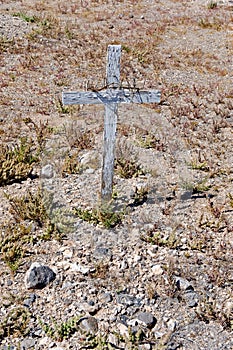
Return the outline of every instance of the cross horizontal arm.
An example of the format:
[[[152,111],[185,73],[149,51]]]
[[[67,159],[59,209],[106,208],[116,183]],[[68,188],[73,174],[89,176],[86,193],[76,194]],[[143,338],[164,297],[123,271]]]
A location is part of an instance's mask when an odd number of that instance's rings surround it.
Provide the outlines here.
[[[117,103],[159,103],[161,94],[160,91],[155,90],[149,91],[143,91],[123,89],[109,89],[109,90],[93,92],[94,91],[80,92],[63,92],[62,97],[62,102],[64,105],[83,104],[97,104],[104,103],[102,104]]]

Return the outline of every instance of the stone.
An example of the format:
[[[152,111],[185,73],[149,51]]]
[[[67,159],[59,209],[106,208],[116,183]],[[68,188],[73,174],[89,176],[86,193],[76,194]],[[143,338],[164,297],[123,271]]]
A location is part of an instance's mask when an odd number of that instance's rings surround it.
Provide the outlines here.
[[[111,251],[109,248],[101,246],[97,247],[96,248],[93,255],[94,255],[94,257],[102,259],[102,258],[106,258],[111,259],[112,256]]]
[[[43,166],[41,170],[41,178],[48,179],[50,179],[54,177],[55,175],[54,166],[52,164],[48,164],[44,166]]]
[[[199,297],[197,293],[191,290],[189,291],[188,291],[183,295],[183,299],[185,300],[187,304],[190,308],[195,307],[198,305]]]
[[[137,315],[136,320],[141,324],[150,329],[153,328],[157,321],[156,319],[151,313],[147,312],[142,312]]]
[[[170,331],[174,332],[174,331],[176,328],[176,321],[173,319],[169,319],[167,323],[167,326]]]
[[[173,277],[175,278],[176,284],[179,290],[183,291],[192,290],[192,291],[194,290],[192,284],[187,280],[183,278],[177,276]]]
[[[98,332],[98,323],[95,317],[85,317],[81,319],[77,322],[77,324],[82,330],[88,333],[95,334]]]
[[[124,336],[128,337],[129,333],[128,335],[128,327],[122,323],[119,323],[117,326],[119,332],[121,336],[126,337]]]
[[[113,299],[112,295],[110,294],[112,293],[106,292],[105,292],[101,294],[99,299],[100,299],[101,302],[105,304],[111,302]]]
[[[45,265],[43,265],[37,262],[34,262],[26,273],[25,278],[25,285],[27,289],[41,289],[45,287],[56,278],[56,275],[52,269]]]
[[[129,307],[130,306],[140,306],[141,304],[141,299],[137,298],[134,298],[136,297],[123,293],[121,293],[116,296],[117,302],[117,303],[122,304]]]
[[[164,271],[161,267],[161,265],[157,264],[158,265],[153,265],[151,269],[152,269],[153,275],[156,276],[162,275]]]
[[[27,338],[25,339],[21,342],[20,350],[26,350],[32,348],[34,348],[35,344],[36,344],[36,340],[34,339]]]
[[[71,271],[75,272],[79,272],[84,275],[86,275],[90,272],[90,268],[80,264],[74,263],[70,265],[70,267]]]
[[[23,305],[27,307],[30,307],[36,299],[36,295],[33,293],[32,292],[29,296],[29,298],[25,299]]]

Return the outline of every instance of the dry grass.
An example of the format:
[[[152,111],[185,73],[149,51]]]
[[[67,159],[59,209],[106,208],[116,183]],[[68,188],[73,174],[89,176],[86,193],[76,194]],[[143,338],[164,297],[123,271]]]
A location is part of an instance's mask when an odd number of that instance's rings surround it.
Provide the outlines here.
[[[169,1],[169,10],[164,2],[124,1],[73,1],[66,3],[59,1],[24,1],[16,2],[8,0],[0,2],[0,14],[7,16],[9,24],[4,25],[4,33],[0,35],[0,58],[1,62],[0,95],[1,112],[0,125],[0,187],[10,193],[8,199],[11,205],[5,206],[5,197],[1,197],[4,214],[0,245],[2,257],[1,267],[5,268],[5,263],[15,274],[29,259],[29,249],[31,255],[36,241],[39,255],[41,238],[63,238],[61,227],[65,214],[57,212],[48,216],[49,204],[45,209],[40,194],[34,195],[30,192],[26,195],[11,196],[17,182],[23,188],[29,185],[23,180],[33,181],[47,158],[52,157],[55,164],[59,160],[61,174],[78,176],[82,169],[79,160],[80,155],[91,149],[100,149],[98,134],[103,129],[102,110],[81,106],[64,107],[61,102],[61,93],[65,90],[91,90],[105,86],[106,49],[109,44],[122,44],[121,85],[146,89],[162,89],[162,99],[160,105],[149,106],[145,126],[140,122],[140,109],[135,109],[137,114],[132,119],[130,115],[122,116],[118,126],[119,140],[116,155],[116,173],[124,178],[120,181],[134,186],[132,215],[140,217],[142,208],[148,209],[155,201],[147,186],[135,187],[135,177],[147,174],[142,155],[161,157],[166,163],[156,164],[155,186],[157,191],[172,190],[172,196],[158,204],[164,226],[148,215],[152,228],[142,233],[142,244],[151,244],[167,252],[182,249],[183,255],[180,260],[164,265],[165,277],[147,283],[149,299],[160,293],[170,298],[177,297],[173,276],[178,272],[196,281],[202,273],[215,288],[231,300],[230,288],[232,281],[230,272],[233,228],[232,213],[233,204],[232,173],[232,117],[233,101],[231,57],[233,52],[232,29],[232,12],[230,7],[222,6],[213,1],[193,7],[193,2]],[[221,324],[225,329],[232,330],[232,314],[223,307],[225,300],[221,299],[218,304],[206,299],[204,293],[197,311],[198,317],[205,322],[213,321]],[[10,312],[0,325],[0,338],[26,334],[29,315],[17,308],[14,313]],[[79,209],[76,214],[83,220],[110,228],[120,223],[124,225],[123,217],[114,212]],[[184,165],[192,175],[191,180],[176,184],[178,150],[184,151],[179,143],[180,138],[190,158]],[[184,214],[179,207],[179,190],[183,194],[190,192],[190,206]],[[156,124],[158,119],[165,120],[175,134],[168,131],[163,136]],[[96,269],[96,276],[104,280],[108,265],[99,265]],[[36,233],[32,233],[32,222],[36,223]],[[167,172],[173,179],[168,181],[166,177]],[[18,20],[18,27],[13,25],[13,20]],[[165,226],[171,227],[172,231],[166,232]],[[162,169],[162,164],[166,164],[169,169]],[[152,120],[156,112],[159,118]]]

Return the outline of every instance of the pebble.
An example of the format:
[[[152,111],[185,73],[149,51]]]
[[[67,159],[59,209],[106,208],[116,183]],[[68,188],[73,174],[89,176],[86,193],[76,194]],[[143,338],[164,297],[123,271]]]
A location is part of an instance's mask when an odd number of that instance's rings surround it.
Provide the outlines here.
[[[84,318],[79,320],[78,323],[79,327],[84,331],[88,333],[95,334],[98,332],[98,321],[93,317],[84,317]]]
[[[179,290],[185,291],[190,290],[194,290],[192,284],[187,280],[183,278],[179,277],[176,276],[175,278],[176,284]]]
[[[33,303],[34,301],[35,303],[36,298],[36,294],[32,293],[29,295],[29,298],[25,299],[23,304],[25,305],[23,306],[30,307]]]
[[[70,267],[71,271],[75,272],[79,272],[84,275],[86,275],[90,272],[90,268],[86,266],[80,264],[74,263],[70,265]]]
[[[41,289],[45,287],[56,278],[56,275],[52,269],[45,265],[43,265],[37,262],[36,262],[31,265],[31,266],[25,275],[25,285],[27,289]]]
[[[155,317],[151,313],[147,312],[141,312],[137,315],[136,319],[139,323],[146,327],[150,329],[154,327],[157,321]]]
[[[157,276],[162,275],[164,271],[161,266],[162,265],[153,265],[151,269],[153,273],[153,275]]]
[[[132,306],[134,305],[139,306],[141,304],[141,300],[130,295],[122,293],[121,293],[116,296],[117,302],[117,303],[122,304],[126,306]]]
[[[193,291],[188,291],[183,295],[183,299],[186,301],[187,304],[190,308],[195,307],[198,305],[199,297],[197,293]]]
[[[125,336],[128,337],[128,327],[122,323],[118,323],[117,326],[117,328],[121,336]]]
[[[52,164],[46,164],[48,165],[43,166],[41,170],[41,178],[48,179],[50,179],[54,177],[55,176],[55,172],[54,167]]]
[[[105,303],[110,303],[113,299],[112,295],[110,294],[112,293],[104,292],[106,293],[102,293],[99,298],[102,303],[107,304]]]
[[[21,343],[21,345],[20,350],[26,350],[31,348],[35,346],[36,342],[36,341],[37,340],[33,339],[27,338],[29,339],[24,339]]]

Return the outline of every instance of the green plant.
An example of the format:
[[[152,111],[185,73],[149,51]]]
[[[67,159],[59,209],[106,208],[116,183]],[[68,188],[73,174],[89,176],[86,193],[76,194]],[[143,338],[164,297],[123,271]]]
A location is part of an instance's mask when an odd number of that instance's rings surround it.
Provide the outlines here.
[[[1,321],[0,326],[0,339],[2,339],[7,338],[11,336],[18,337],[27,335],[29,330],[28,328],[28,324],[30,319],[30,314],[25,308],[21,307],[16,307],[7,314],[5,318]]]
[[[27,194],[21,197],[13,197],[7,194],[5,194],[10,203],[11,207],[10,211],[16,221],[20,223],[21,221],[30,220],[35,222],[44,229],[43,234],[38,238],[45,239],[51,239],[52,237],[60,241],[64,235],[68,231],[72,231],[73,227],[73,215],[69,209],[63,208],[58,205],[57,207],[54,198],[54,194],[43,189],[40,186],[35,194],[34,194],[29,191]]]
[[[230,205],[233,209],[233,195],[230,193],[228,193],[228,197],[230,201]]]
[[[82,339],[82,349],[87,349],[87,348],[91,349],[102,350],[108,350],[112,349],[112,347],[108,341],[107,338],[107,336],[101,335],[87,334],[85,338],[86,339]]]
[[[141,188],[135,187],[134,193],[131,196],[132,200],[133,198],[133,203],[129,205],[133,206],[136,206],[141,205],[147,201],[148,192],[148,188],[147,186],[143,187],[143,185]]]
[[[110,206],[102,206],[102,207],[95,209],[89,210],[80,208],[76,208],[74,209],[74,213],[81,219],[95,225],[99,225],[103,226],[108,229],[113,228],[118,225],[122,223],[122,221],[124,214],[123,212],[117,212],[113,210]]]
[[[140,164],[138,164],[136,160],[133,159],[117,158],[115,162],[115,168],[116,174],[117,174],[121,177],[127,179],[140,176],[141,175],[145,175],[145,171]]]
[[[14,41],[13,39],[9,39],[1,35],[0,36],[0,51],[1,53],[6,52],[9,47],[13,46],[15,42]]]
[[[75,333],[77,329],[77,323],[81,316],[79,317],[75,317],[71,318],[64,322],[62,322],[58,324],[56,320],[54,319],[51,320],[51,324],[45,323],[41,320],[38,320],[40,325],[46,334],[47,335],[53,339],[60,342],[64,340],[64,339],[68,339],[71,335]]]
[[[205,296],[199,301],[198,306],[196,310],[196,313],[199,318],[200,319],[205,322],[208,323],[213,320],[218,322],[226,329],[233,330],[233,324],[232,319],[233,313],[227,314],[224,312],[224,308],[220,309],[217,305],[216,301],[209,298]]]
[[[127,178],[137,177],[145,174],[145,171],[139,163],[138,164],[137,156],[133,150],[133,146],[128,143],[127,142],[125,138],[121,138],[123,139],[118,140],[116,149],[115,170],[118,175],[123,178]]]
[[[80,172],[82,169],[82,165],[80,164],[79,157],[79,151],[76,152],[67,154],[67,155],[64,160],[62,168],[62,174],[63,176],[67,174],[75,174],[80,173]]]
[[[18,12],[13,14],[14,17],[18,17],[29,23],[33,23],[38,21],[39,20],[38,17],[34,16],[35,15],[31,16],[26,14],[22,12]]]
[[[184,190],[192,191],[192,194],[197,194],[206,192],[210,190],[211,186],[211,185],[206,184],[207,180],[208,179],[204,179],[200,181],[195,183],[184,183],[183,186],[186,189]]]
[[[180,245],[180,240],[178,236],[176,234],[174,229],[171,233],[167,234],[162,233],[158,228],[157,224],[155,224],[153,228],[148,230],[143,234],[142,234],[140,238],[144,241],[150,243],[154,245],[163,246],[167,246],[167,247],[175,249],[176,248]]]
[[[3,253],[2,258],[2,259],[7,265],[14,274],[18,269],[21,263],[21,260],[24,256],[24,250],[20,244],[16,244],[16,243],[9,248],[11,249],[7,249],[6,252]],[[4,248],[6,248],[5,246]]]
[[[140,147],[147,149],[154,149],[158,151],[164,151],[166,150],[166,146],[157,136],[152,133],[151,133],[146,130],[140,129],[141,132],[140,133],[137,137],[137,142]]]
[[[216,1],[211,0],[211,1],[208,2],[207,7],[209,9],[213,9],[217,8],[217,4],[218,5]]]
[[[48,124],[48,120],[45,122],[41,122],[41,120],[39,124],[37,124],[29,117],[28,117],[23,120],[26,125],[30,128],[30,130],[35,132],[38,146],[38,150],[40,153],[43,149],[45,145],[47,138],[52,134],[53,130]]]
[[[199,162],[195,160],[191,162],[190,165],[193,170],[209,171],[209,166],[206,161],[203,162]]]
[[[2,237],[0,241],[0,252],[2,255],[2,259],[7,265],[14,274],[18,269],[21,264],[21,262],[26,253],[26,244],[35,240],[35,238],[32,234],[32,229],[31,225],[26,226],[22,224],[14,223],[7,223],[6,225],[1,227]]]
[[[37,152],[36,153],[34,142],[30,139],[24,137],[20,139],[18,144],[10,146],[1,144],[0,147],[0,186],[7,185],[5,184],[10,184],[15,181],[19,181],[24,180],[29,177],[33,169],[33,163],[38,162],[39,160]]]
[[[6,198],[8,199],[11,206],[10,212],[14,217],[17,222],[27,220],[31,220],[35,222],[42,227],[48,220],[48,209],[45,196],[41,188],[38,188],[37,192],[34,194],[29,191],[26,195],[19,197],[13,197],[5,193]]]
[[[63,100],[59,99],[57,101],[57,109],[59,113],[64,114],[70,114],[72,112],[73,108],[73,106],[69,106],[63,105],[62,101]]]

